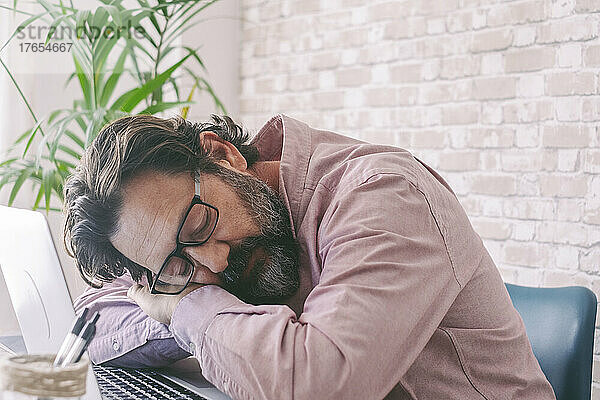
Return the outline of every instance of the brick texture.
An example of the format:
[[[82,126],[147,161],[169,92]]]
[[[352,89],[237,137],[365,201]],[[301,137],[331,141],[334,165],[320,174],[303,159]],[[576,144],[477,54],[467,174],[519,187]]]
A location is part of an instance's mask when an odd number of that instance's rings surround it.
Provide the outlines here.
[[[282,112],[306,121],[316,127],[333,130],[365,140],[402,146],[437,169],[451,184],[506,281],[531,286],[583,285],[600,294],[600,0],[422,0],[418,1],[392,0],[282,0],[273,2],[244,0],[240,71],[241,121],[251,130],[258,128],[274,113]],[[600,345],[595,348],[593,400],[600,400]]]

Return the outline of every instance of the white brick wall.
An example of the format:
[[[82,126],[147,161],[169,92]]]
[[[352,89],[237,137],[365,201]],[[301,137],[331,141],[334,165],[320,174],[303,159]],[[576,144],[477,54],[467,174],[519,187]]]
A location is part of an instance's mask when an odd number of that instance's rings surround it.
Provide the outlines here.
[[[538,286],[585,285],[600,295],[600,0],[438,0],[390,1],[368,0],[244,0],[241,54],[241,118],[247,127],[258,128],[274,113],[283,112],[314,125],[370,141],[406,147],[434,167],[450,181],[507,282]],[[600,338],[596,347],[593,398],[600,400]]]

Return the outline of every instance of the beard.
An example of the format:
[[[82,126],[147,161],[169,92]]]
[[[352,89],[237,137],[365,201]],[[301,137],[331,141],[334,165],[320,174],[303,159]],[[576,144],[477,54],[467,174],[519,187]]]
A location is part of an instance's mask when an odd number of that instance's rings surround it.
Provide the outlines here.
[[[255,177],[233,171],[215,164],[210,173],[232,187],[241,200],[249,214],[260,228],[260,235],[246,238],[239,245],[230,249],[227,268],[218,274],[225,289],[247,303],[254,304],[269,304],[278,303],[295,293],[299,287],[299,246],[293,235],[287,208],[281,199],[266,183]],[[253,265],[249,268],[250,258],[254,258]],[[262,254],[257,257],[252,254]]]

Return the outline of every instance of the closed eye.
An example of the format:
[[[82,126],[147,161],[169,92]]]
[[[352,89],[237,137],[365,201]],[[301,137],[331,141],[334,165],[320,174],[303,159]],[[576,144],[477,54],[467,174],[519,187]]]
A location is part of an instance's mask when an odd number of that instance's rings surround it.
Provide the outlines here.
[[[192,235],[192,237],[197,238],[202,236],[209,227],[210,223],[210,219],[207,211],[204,207],[204,212],[202,218],[202,220],[198,226],[194,231]]]

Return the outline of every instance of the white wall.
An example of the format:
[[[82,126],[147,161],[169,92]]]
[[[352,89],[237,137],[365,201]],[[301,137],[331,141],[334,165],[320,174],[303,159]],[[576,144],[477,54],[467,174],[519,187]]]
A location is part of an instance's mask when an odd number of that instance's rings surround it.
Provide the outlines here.
[[[241,58],[241,114],[245,123],[256,128],[274,113],[283,112],[321,128],[333,130],[373,142],[385,143],[407,148],[440,172],[456,191],[473,224],[508,282],[536,286],[584,285],[592,289],[600,299],[600,11],[600,1],[500,0],[284,0],[275,2],[244,0]],[[594,394],[600,400],[600,340],[597,340]]]
[[[194,48],[200,46],[199,50],[208,72],[206,76],[221,100],[226,106],[228,114],[236,119],[239,115],[239,94],[240,90],[239,83],[239,71],[241,24],[240,0],[223,0],[209,7],[203,12],[202,23],[185,32],[182,38],[184,45]],[[198,103],[192,106],[188,118],[195,120],[206,120],[210,113],[217,112],[212,101],[205,92],[198,97]]]

